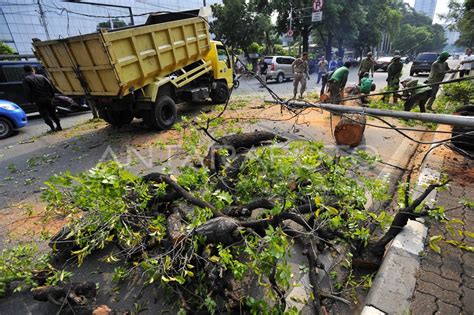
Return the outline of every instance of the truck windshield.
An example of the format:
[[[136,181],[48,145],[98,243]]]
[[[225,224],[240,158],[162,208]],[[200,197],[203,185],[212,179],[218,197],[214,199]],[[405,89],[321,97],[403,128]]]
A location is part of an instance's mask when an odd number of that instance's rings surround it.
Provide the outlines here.
[[[217,48],[218,60],[223,61],[224,61],[230,69],[231,65],[230,67],[230,61],[227,50],[226,50],[224,46],[218,45]]]

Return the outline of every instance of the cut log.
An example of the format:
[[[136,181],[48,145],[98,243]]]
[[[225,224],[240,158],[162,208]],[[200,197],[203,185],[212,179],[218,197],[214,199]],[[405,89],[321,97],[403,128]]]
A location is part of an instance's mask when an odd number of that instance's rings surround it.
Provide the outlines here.
[[[275,139],[281,142],[288,140],[271,132],[265,131],[254,131],[254,132],[230,135],[218,138],[216,143],[209,149],[208,155],[204,158],[204,163],[209,169],[213,173],[220,170],[220,167],[223,163],[222,158],[217,154],[219,150],[226,149],[230,154],[234,154],[242,149],[249,149],[254,146],[259,145],[265,142]]]
[[[337,145],[347,145],[351,147],[355,147],[360,144],[362,139],[365,128],[366,120],[366,116],[359,114],[348,114],[343,116],[339,123],[335,126],[334,134],[336,141]]]
[[[195,233],[202,236],[206,237],[206,243],[221,243],[227,245],[234,243],[240,239],[240,235],[238,231],[239,226],[239,222],[237,220],[227,217],[217,217],[208,221],[195,229]]]
[[[47,302],[47,301],[60,306],[64,304],[64,299],[67,298],[67,303],[72,307],[79,306],[92,305],[97,295],[97,290],[95,282],[84,282],[82,283],[67,283],[56,286],[44,286],[32,290],[34,300]]]

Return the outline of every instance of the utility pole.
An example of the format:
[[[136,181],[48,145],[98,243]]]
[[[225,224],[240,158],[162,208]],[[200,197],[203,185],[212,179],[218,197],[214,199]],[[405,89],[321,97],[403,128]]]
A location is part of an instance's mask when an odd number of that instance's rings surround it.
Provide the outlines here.
[[[206,0],[203,0],[203,6],[206,7]]]
[[[290,5],[290,15],[289,20],[290,18],[289,26],[289,30],[292,30],[293,14],[293,8],[291,3]],[[291,52],[291,47],[289,39],[288,41],[288,53],[290,56]]]
[[[37,3],[39,8],[40,20],[41,24],[44,28],[46,35],[46,37],[49,41],[50,39],[50,37],[49,32],[47,26],[46,17],[42,7],[41,0],[37,0]]]

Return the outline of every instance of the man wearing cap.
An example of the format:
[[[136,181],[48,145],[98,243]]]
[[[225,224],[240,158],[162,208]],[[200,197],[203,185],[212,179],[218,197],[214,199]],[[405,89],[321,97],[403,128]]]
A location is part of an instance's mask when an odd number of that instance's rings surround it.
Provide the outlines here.
[[[401,81],[403,87],[411,90],[404,91],[403,96],[406,100],[404,106],[404,111],[410,111],[414,105],[418,105],[420,109],[420,112],[425,112],[425,105],[430,97],[432,92],[432,88],[428,86],[418,83],[418,80],[414,80],[410,78],[406,78]]]
[[[293,94],[293,98],[296,98],[299,83],[301,83],[300,92],[300,98],[303,98],[303,94],[306,88],[306,80],[309,80],[308,59],[308,53],[303,51],[301,58],[296,59],[292,64],[292,70],[294,74],[294,78],[293,83],[294,87]]]
[[[359,80],[359,84],[360,82],[366,72],[369,72],[373,78],[374,69],[374,65],[375,65],[374,61],[372,57],[372,52],[368,52],[367,55],[367,57],[361,60],[358,71]]]
[[[403,64],[401,63],[401,59],[400,55],[395,55],[387,69],[388,76],[386,82],[387,80],[387,87],[388,91],[397,91],[399,88],[400,81],[399,81],[402,74]],[[389,102],[390,98],[390,94],[386,94],[383,98],[384,103],[385,102]],[[396,93],[394,93],[393,96],[393,100],[395,104],[398,102],[398,97]]]
[[[445,74],[451,72],[447,60],[451,56],[447,51],[443,51],[438,57],[436,61],[432,64],[430,73],[428,78],[425,83],[438,83],[443,81]],[[430,87],[432,88],[432,93],[428,101],[427,106],[427,110],[432,110],[432,106],[436,98],[439,88],[439,84],[434,84]]]

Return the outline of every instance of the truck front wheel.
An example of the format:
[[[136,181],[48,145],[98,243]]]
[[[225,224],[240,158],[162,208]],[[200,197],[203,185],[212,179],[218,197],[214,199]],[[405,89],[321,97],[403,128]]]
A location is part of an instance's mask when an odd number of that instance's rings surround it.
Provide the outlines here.
[[[149,115],[145,114],[144,118],[146,122],[150,127],[161,130],[166,130],[171,128],[175,122],[177,117],[177,110],[176,105],[174,101],[171,97],[167,96],[162,96],[158,98],[153,110]]]
[[[114,126],[119,127],[128,124],[133,120],[134,116],[132,112],[130,110],[114,111],[113,111],[104,110],[100,112],[100,117],[102,118],[108,123]]]
[[[216,104],[221,104],[227,102],[228,98],[230,97],[230,93],[226,83],[222,81],[220,81],[216,83],[216,88],[211,91],[211,96],[210,94],[212,101]]]

